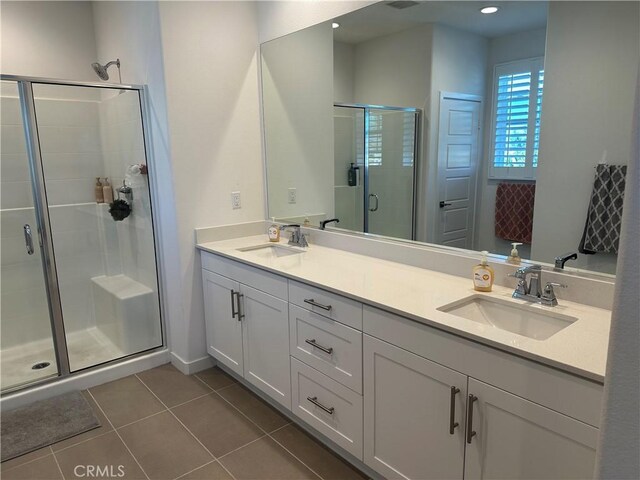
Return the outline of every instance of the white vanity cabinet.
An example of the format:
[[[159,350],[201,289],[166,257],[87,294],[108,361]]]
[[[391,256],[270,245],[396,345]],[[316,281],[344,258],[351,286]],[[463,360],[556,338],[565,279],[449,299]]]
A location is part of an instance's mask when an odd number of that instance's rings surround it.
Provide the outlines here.
[[[207,350],[214,358],[287,408],[291,409],[291,379],[290,375],[287,282],[284,278],[203,252],[202,259],[203,291],[204,295]]]
[[[506,352],[319,288],[261,270],[227,258],[203,252],[202,257],[207,343],[208,352],[223,365],[275,400],[311,428],[386,478],[423,479],[550,479],[590,478],[593,473],[603,388],[600,384]]]
[[[594,471],[598,429],[579,421],[474,379],[470,377],[468,387],[468,418],[466,434],[465,479],[487,479],[491,478],[512,479],[591,479]]]
[[[464,435],[467,382],[466,376],[402,349],[372,337],[364,335],[364,462],[386,478],[435,479],[462,479],[464,467]]]
[[[235,313],[236,296],[240,289],[239,283],[217,274],[203,269],[204,311],[205,310],[207,350],[210,355],[239,375],[243,375],[243,360],[242,325]]]
[[[593,474],[598,423],[602,386],[483,346],[371,307],[364,307],[364,459],[366,464],[387,478],[430,479],[442,478],[487,479],[548,479],[591,478]],[[494,382],[502,388],[477,380],[472,375]]]

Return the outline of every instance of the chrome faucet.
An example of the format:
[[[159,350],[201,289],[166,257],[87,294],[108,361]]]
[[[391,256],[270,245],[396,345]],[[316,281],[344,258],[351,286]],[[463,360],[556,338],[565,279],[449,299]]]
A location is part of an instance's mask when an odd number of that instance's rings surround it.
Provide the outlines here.
[[[288,242],[289,245],[296,246],[304,248],[309,246],[305,235],[301,233],[300,226],[299,224],[292,224],[288,225],[284,225],[280,227],[280,230],[284,230],[291,227],[291,235]]]
[[[539,265],[530,265],[530,266],[519,268],[514,274],[510,274],[510,276],[517,278],[519,281],[512,295],[513,298],[526,300],[548,306],[556,306],[558,302],[554,291],[554,287],[566,288],[567,286],[563,284],[551,282],[547,282],[543,290],[541,287],[542,281],[541,274],[543,268]]]
[[[560,270],[564,269],[565,263],[570,260],[577,260],[578,256],[577,253],[573,252],[569,252],[559,256],[555,257],[555,270]]]

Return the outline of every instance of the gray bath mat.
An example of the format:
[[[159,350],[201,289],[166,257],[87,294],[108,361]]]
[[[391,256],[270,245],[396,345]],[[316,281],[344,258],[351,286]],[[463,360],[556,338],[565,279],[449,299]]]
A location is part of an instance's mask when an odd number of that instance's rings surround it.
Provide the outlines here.
[[[1,458],[2,462],[38,449],[98,427],[100,423],[96,417],[89,403],[79,391],[74,391],[63,395],[36,402],[30,405],[2,413],[1,420],[0,435],[2,439]]]

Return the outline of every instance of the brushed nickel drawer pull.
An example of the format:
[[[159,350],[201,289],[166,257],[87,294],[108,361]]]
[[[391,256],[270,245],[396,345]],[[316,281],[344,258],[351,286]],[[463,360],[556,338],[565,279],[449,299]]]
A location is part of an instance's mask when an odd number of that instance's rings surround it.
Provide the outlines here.
[[[320,308],[324,310],[329,311],[333,308],[332,307],[331,305],[325,305],[318,303],[313,299],[304,299],[304,302],[313,306]]]
[[[328,354],[332,354],[334,348],[330,347],[325,347],[317,343],[315,339],[305,339],[305,342],[310,345]]]
[[[333,415],[335,408],[333,407],[327,407],[318,402],[317,397],[307,397],[307,400],[313,404],[329,414]]]
[[[451,386],[450,393],[450,417],[449,434],[454,435],[455,428],[459,426],[459,422],[455,422],[455,404],[456,396],[460,391],[460,389],[454,386]]]

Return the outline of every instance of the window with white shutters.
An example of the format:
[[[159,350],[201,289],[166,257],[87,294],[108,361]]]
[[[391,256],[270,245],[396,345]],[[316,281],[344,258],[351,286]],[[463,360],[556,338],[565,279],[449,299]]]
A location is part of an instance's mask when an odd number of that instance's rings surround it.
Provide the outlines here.
[[[542,98],[544,80],[543,57],[536,58],[496,65],[494,72],[494,90],[491,161],[488,177],[499,179],[535,179],[535,172],[538,162],[538,153]]]

